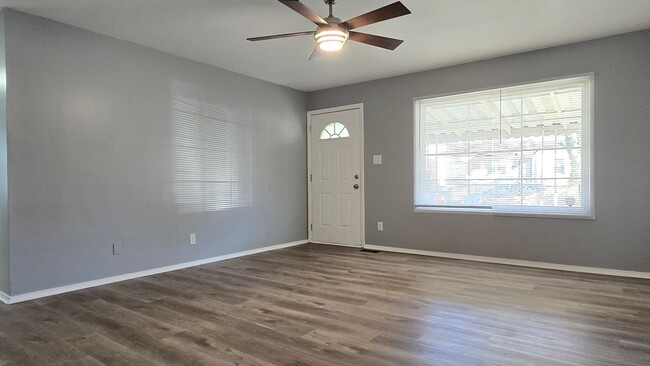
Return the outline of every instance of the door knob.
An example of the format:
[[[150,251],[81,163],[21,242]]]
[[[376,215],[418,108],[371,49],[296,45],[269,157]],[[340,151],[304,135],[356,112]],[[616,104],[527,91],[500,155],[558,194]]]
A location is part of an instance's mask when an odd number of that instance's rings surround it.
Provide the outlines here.
[[[355,189],[359,189],[359,184],[354,184],[353,188]]]

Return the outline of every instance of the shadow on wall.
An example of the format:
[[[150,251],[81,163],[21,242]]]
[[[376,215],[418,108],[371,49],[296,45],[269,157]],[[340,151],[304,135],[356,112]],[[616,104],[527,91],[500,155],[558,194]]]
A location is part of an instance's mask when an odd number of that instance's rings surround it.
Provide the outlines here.
[[[173,79],[170,86],[171,96],[172,138],[172,176],[171,199],[175,206],[177,213],[191,213],[221,211],[252,206],[251,180],[252,150],[252,128],[247,121],[237,121],[231,107],[219,103],[206,93],[202,93],[200,88],[194,84]]]

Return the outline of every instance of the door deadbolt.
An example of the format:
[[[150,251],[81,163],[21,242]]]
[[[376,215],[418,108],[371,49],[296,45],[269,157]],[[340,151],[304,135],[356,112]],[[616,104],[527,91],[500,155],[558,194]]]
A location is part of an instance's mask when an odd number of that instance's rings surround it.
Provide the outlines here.
[[[355,179],[359,179],[359,175],[355,175],[354,177]]]

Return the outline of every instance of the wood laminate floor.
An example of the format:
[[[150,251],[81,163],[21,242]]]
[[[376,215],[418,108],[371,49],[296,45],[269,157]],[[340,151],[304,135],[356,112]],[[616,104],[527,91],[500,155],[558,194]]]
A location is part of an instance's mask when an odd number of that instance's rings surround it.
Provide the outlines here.
[[[571,273],[390,253],[370,253],[348,248],[309,244],[99,287],[14,305],[0,305],[0,365],[369,365],[650,365],[650,281]]]

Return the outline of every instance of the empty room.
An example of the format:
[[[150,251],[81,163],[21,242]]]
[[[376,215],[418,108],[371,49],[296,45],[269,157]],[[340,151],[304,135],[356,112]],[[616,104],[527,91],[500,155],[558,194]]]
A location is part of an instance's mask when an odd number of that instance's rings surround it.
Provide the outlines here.
[[[650,0],[613,0],[0,0],[0,365],[342,365],[365,366],[412,365],[650,365]]]

